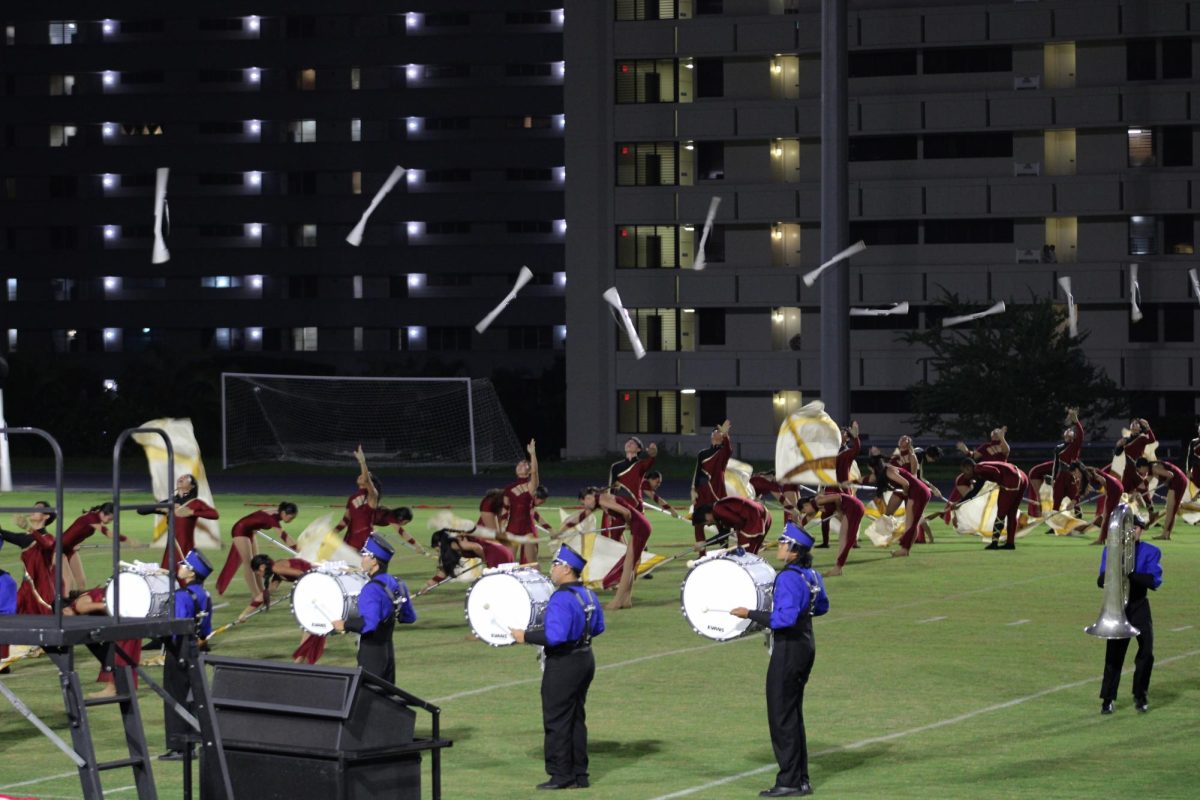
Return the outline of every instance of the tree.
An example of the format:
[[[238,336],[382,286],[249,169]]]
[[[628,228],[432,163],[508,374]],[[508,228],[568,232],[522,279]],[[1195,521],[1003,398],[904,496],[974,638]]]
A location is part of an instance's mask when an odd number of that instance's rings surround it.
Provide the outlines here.
[[[1005,313],[951,328],[933,327],[903,335],[901,340],[929,351],[929,355],[918,359],[926,365],[926,378],[910,387],[914,414],[912,420],[920,433],[931,432],[948,437],[985,437],[994,426],[1005,425],[1020,440],[1054,440],[1062,433],[1064,408],[1079,406],[1081,419],[1089,430],[1097,430],[1113,418],[1128,418],[1127,402],[1112,380],[1086,357],[1081,346],[1088,334],[1071,339],[1067,330],[1065,309],[1047,300],[1032,298],[1030,304],[1010,304]],[[946,293],[940,302],[946,317],[979,310],[959,300],[958,295]]]

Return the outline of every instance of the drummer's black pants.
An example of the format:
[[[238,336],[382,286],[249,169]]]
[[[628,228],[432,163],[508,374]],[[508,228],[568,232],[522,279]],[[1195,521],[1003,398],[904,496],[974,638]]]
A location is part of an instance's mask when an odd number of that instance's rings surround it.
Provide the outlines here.
[[[187,659],[198,657],[196,641],[184,641],[172,644],[168,639],[164,655],[163,676],[163,690],[195,716],[196,710],[191,695],[191,689]],[[185,750],[187,737],[197,735],[188,723],[178,715],[173,706],[164,700],[164,724],[167,750]]]
[[[806,737],[803,715],[804,690],[815,659],[815,647],[811,635],[781,635],[777,633],[774,638],[773,649],[766,677],[766,694],[769,726],[773,749],[779,768],[775,786],[796,788],[809,779]]]
[[[1135,698],[1142,699],[1146,698],[1154,661],[1153,644],[1153,626],[1150,607],[1148,599],[1130,601],[1126,608],[1126,618],[1129,623],[1142,632],[1137,636],[1138,648],[1134,661],[1135,669],[1132,688],[1132,693]],[[1105,662],[1100,698],[1104,700],[1114,700],[1117,696],[1122,670],[1131,639],[1107,639]]]
[[[550,655],[546,657],[541,690],[544,730],[545,772],[556,782],[565,783],[588,777],[587,734],[585,708],[586,697],[595,672],[595,661],[590,645],[562,655]]]

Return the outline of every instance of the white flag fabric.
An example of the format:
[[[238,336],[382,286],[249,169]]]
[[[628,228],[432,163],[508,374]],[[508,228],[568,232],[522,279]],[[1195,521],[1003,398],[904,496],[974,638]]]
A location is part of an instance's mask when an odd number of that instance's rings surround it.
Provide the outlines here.
[[[159,264],[169,261],[170,255],[166,246],[163,232],[164,218],[169,218],[166,201],[169,168],[162,167],[156,170],[154,217],[152,259],[152,263]]]
[[[1143,320],[1143,314],[1140,308],[1141,294],[1138,279],[1138,264],[1129,264],[1130,283],[1131,319],[1135,323]]]
[[[876,316],[905,315],[909,313],[910,307],[908,301],[893,304],[890,308],[853,308],[848,312],[852,316]]]
[[[617,320],[622,326],[632,346],[636,359],[644,358],[646,351],[639,337],[635,326],[628,312],[623,305],[622,301],[616,288],[611,287],[602,294],[603,299],[613,307]]]
[[[942,323],[943,327],[951,327],[962,323],[981,319],[986,317],[1003,313],[1006,309],[1005,303],[1000,301],[986,310],[970,314],[945,318]]]
[[[483,333],[497,317],[512,301],[526,284],[533,278],[533,274],[527,266],[522,266],[513,288],[498,305],[481,320],[475,327],[478,333]]]
[[[972,534],[987,538],[991,537],[996,517],[999,492],[996,483],[986,482],[974,498],[956,507],[952,513],[955,530],[961,534]]]
[[[727,496],[733,496],[756,500],[757,494],[750,482],[753,472],[753,468],[750,464],[731,458],[727,462],[725,474],[725,485]]]
[[[344,542],[343,537],[338,535],[334,529],[333,512],[329,512],[318,517],[309,523],[297,539],[297,549],[300,558],[313,563],[332,561],[342,561],[356,566],[360,560],[360,554]]]
[[[207,479],[199,448],[190,418],[159,418],[142,423],[141,428],[156,428],[164,431],[170,439],[174,454],[174,479],[184,474],[191,474],[195,479],[198,492],[197,497],[212,507],[216,507]],[[168,462],[166,449],[162,437],[155,434],[133,434],[133,440],[142,446],[148,463],[154,497],[161,500],[172,497],[175,493],[175,486],[168,481]],[[220,549],[222,545],[218,520],[198,519],[195,535],[196,548]],[[156,543],[167,532],[167,516],[156,514],[153,529],[153,539]]]
[[[365,227],[369,218],[384,198],[394,187],[406,171],[402,166],[396,166],[373,198],[367,209],[362,215],[359,221],[345,239],[352,246],[358,247],[361,243]]]
[[[822,272],[831,266],[866,249],[865,243],[861,240],[838,253],[815,269],[804,275],[803,280],[805,286],[810,287],[813,285]]]
[[[1194,295],[1199,303],[1200,301],[1200,275],[1195,267],[1188,271]]]
[[[775,462],[775,479],[782,484],[801,484],[811,486],[836,484],[836,459],[841,443],[841,432],[839,427],[825,411],[822,401],[814,401],[793,412],[782,422],[777,436]]]
[[[1077,309],[1071,287],[1071,279],[1067,276],[1063,276],[1058,279],[1058,283],[1067,298],[1068,304],[1068,315],[1069,333],[1072,338],[1076,338],[1078,334],[1077,322],[1078,318]]]
[[[698,270],[703,270],[706,266],[706,258],[705,249],[706,243],[712,229],[716,213],[721,201],[720,196],[714,196],[711,200],[704,224],[700,241],[697,247],[696,254],[693,263],[693,269]]]

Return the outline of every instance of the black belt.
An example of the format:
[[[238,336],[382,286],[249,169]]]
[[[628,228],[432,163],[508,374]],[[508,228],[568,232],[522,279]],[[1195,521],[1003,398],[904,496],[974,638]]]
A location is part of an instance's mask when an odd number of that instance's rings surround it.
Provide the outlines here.
[[[556,657],[569,655],[581,652],[590,651],[590,643],[584,644],[561,645],[553,647],[547,647],[544,651],[546,657]]]

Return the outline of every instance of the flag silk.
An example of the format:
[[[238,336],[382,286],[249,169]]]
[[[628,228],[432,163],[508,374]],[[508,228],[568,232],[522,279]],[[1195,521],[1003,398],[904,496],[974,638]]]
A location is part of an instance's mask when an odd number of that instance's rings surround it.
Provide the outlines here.
[[[776,480],[782,484],[801,484],[811,486],[836,484],[836,458],[841,445],[841,432],[839,427],[825,411],[823,403],[814,401],[793,412],[782,422],[777,436],[775,462]]]
[[[725,484],[727,496],[735,496],[750,499],[756,499],[757,495],[750,482],[753,472],[753,466],[736,459],[730,458],[727,462],[725,476]]]
[[[333,512],[320,516],[308,524],[297,540],[299,557],[312,563],[331,561],[341,561],[355,567],[359,564],[360,554],[345,543],[342,537],[334,531]]]
[[[1189,484],[1187,492],[1183,502],[1184,506],[1181,506],[1181,515],[1184,522],[1190,525],[1200,524],[1200,488],[1189,480]],[[1191,506],[1190,510],[1187,506]]]
[[[1053,507],[1053,490],[1051,484],[1043,482],[1039,490],[1039,497],[1043,520],[1048,525],[1055,535],[1062,536],[1070,535],[1088,526],[1088,522],[1075,515],[1074,506],[1070,498],[1066,497],[1062,499],[1063,508],[1056,511]]]
[[[142,423],[141,428],[156,428],[164,431],[170,439],[174,455],[174,479],[184,474],[191,474],[195,479],[198,491],[197,498],[216,508],[203,465],[199,448],[190,419],[162,418]],[[156,434],[139,433],[133,435],[134,441],[142,446],[147,460],[151,478],[153,495],[158,500],[170,498],[175,494],[175,486],[169,481],[167,452],[162,438]],[[198,548],[222,549],[219,520],[198,519],[194,541]],[[167,516],[156,514],[153,529],[153,541],[157,542],[167,531]]]
[[[573,548],[582,555],[587,562],[580,577],[581,581],[590,588],[601,589],[604,577],[619,563],[623,561],[627,549],[624,543],[597,533],[584,533]],[[667,558],[644,549],[635,572],[642,574]]]
[[[956,507],[952,513],[955,530],[963,535],[976,535],[987,538],[991,537],[996,518],[999,490],[995,483],[987,482],[974,498]]]

